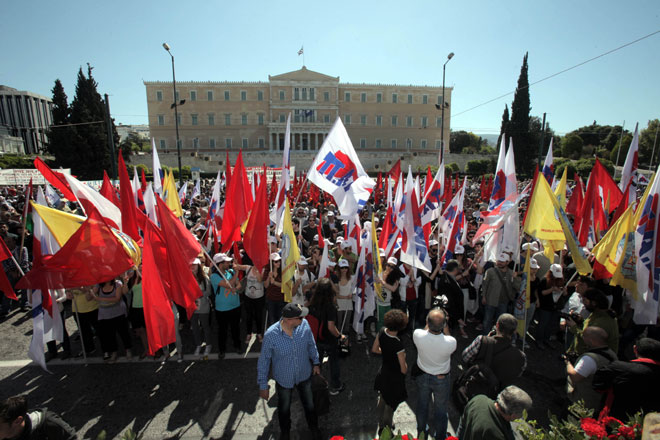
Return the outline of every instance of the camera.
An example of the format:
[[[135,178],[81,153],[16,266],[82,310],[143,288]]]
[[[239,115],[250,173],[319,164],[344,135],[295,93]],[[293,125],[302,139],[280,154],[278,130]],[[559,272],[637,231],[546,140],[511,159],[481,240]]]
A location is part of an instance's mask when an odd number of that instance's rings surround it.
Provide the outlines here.
[[[444,295],[437,295],[432,298],[431,306],[432,310],[434,308],[440,308],[444,310],[446,309],[448,302],[448,298]]]

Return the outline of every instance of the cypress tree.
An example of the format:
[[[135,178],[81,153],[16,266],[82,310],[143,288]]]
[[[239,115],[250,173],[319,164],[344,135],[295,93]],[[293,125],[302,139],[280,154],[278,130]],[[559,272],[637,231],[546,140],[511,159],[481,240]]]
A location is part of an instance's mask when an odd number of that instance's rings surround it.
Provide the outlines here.
[[[509,114],[508,105],[505,104],[505,108],[502,116],[502,120],[500,133],[496,146],[495,145],[496,150],[499,149],[502,139],[503,136],[505,136],[505,144],[509,141],[506,137],[506,133],[509,125]]]
[[[513,140],[513,144],[515,156],[515,162],[517,173],[524,174],[528,174],[533,168],[535,157],[535,152],[538,147],[531,144],[530,129],[530,101],[528,75],[528,54],[525,53],[512,106],[511,113],[511,119],[508,128],[507,133]]]
[[[70,109],[68,103],[68,98],[60,80],[56,78],[55,84],[52,90],[53,96],[53,111],[52,109],[53,122],[48,131],[49,144],[47,149],[49,154],[55,156],[55,161],[57,166],[67,167],[73,156],[72,154],[70,140],[74,134],[72,131],[72,127],[68,125],[70,122]]]

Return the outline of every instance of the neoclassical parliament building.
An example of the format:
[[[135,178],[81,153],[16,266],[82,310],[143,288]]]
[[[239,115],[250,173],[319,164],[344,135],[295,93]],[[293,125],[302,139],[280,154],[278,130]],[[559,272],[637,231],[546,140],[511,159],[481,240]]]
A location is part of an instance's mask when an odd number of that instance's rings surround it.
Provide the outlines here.
[[[183,152],[213,152],[228,151],[271,152],[283,149],[287,114],[291,113],[292,151],[313,151],[319,149],[337,117],[341,118],[349,134],[356,151],[426,153],[437,152],[441,145],[441,119],[442,87],[382,84],[341,83],[339,78],[312,71],[303,66],[300,70],[269,77],[267,82],[253,82],[229,81],[207,82],[189,81],[177,82],[177,102],[186,101],[178,106],[179,126],[179,138]],[[149,119],[149,129],[159,151],[174,152],[176,148],[172,81],[145,81]],[[446,151],[449,138],[452,88],[445,88],[444,137]]]

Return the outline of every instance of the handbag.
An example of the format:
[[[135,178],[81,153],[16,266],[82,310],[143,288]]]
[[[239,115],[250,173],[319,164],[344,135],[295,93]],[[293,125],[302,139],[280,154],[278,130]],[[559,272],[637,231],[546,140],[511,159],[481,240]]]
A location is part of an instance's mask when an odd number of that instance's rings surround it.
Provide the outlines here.
[[[318,374],[317,375],[313,374],[311,378],[311,386],[315,411],[317,415],[324,415],[330,412],[330,397],[328,383],[326,379],[322,375]]]

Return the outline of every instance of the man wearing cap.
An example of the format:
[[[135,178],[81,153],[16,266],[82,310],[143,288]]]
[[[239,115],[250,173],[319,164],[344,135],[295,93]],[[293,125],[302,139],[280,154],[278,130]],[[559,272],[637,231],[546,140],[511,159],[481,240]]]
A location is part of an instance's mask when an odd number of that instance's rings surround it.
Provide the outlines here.
[[[496,262],[496,266],[488,269],[485,273],[482,285],[482,303],[484,307],[483,333],[488,334],[492,328],[493,324],[501,314],[506,312],[508,303],[515,298],[515,294],[513,286],[513,278],[512,271],[508,268],[509,259],[509,255],[503,252],[498,255]]]
[[[305,414],[306,419],[314,439],[320,439],[321,435],[318,425],[318,419],[314,406],[311,383],[311,374],[320,374],[320,360],[314,339],[308,323],[303,317],[309,313],[308,309],[298,304],[290,303],[283,308],[281,320],[269,327],[265,334],[261,352],[258,362],[258,369],[257,380],[259,387],[259,396],[267,401],[269,397],[268,372],[272,369],[272,377],[275,381],[278,398],[277,407],[281,434],[280,439],[289,439],[291,424],[290,412],[293,389],[297,388]]]

